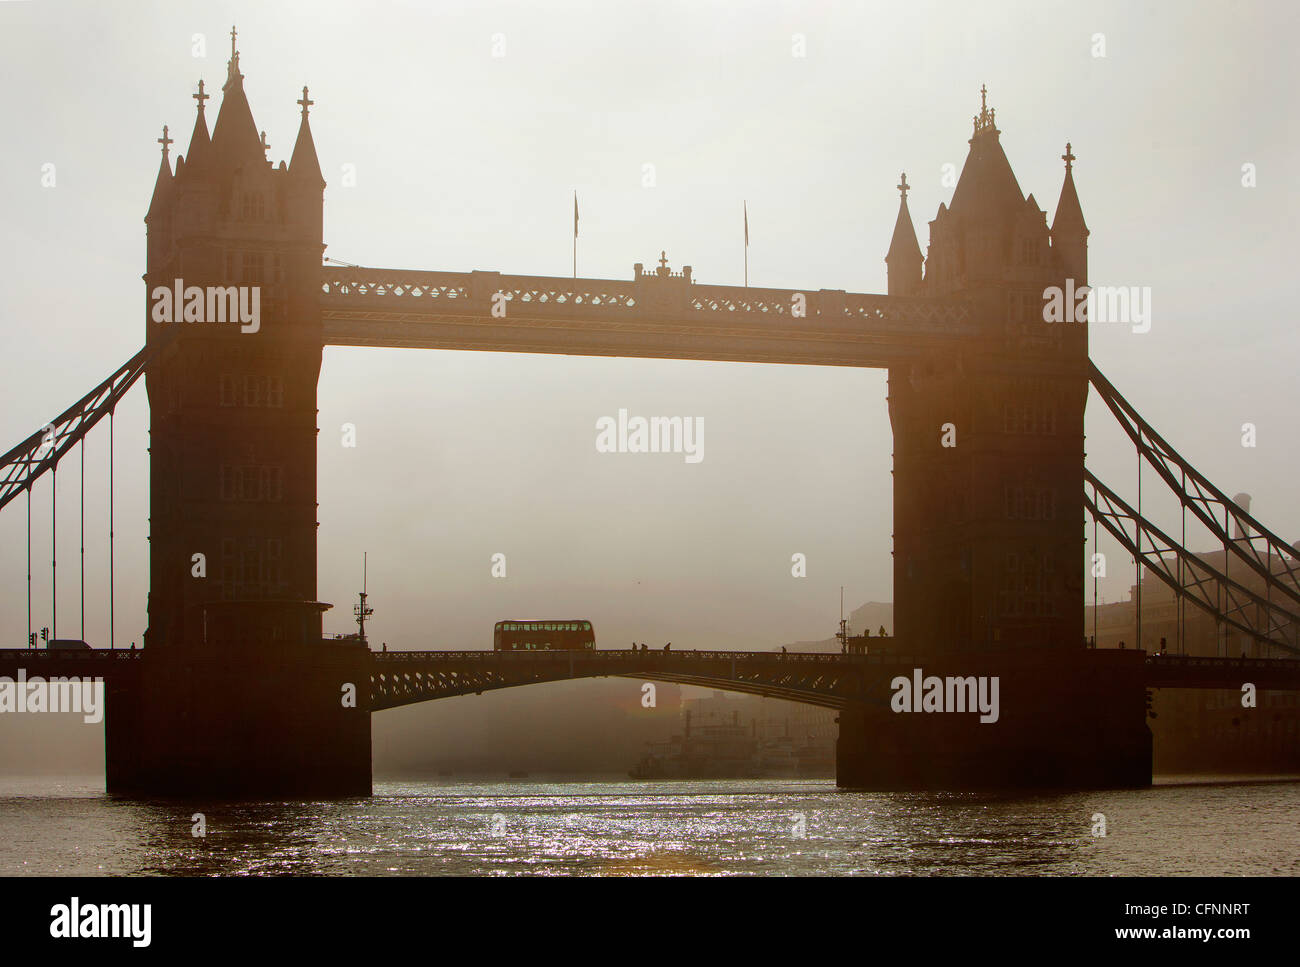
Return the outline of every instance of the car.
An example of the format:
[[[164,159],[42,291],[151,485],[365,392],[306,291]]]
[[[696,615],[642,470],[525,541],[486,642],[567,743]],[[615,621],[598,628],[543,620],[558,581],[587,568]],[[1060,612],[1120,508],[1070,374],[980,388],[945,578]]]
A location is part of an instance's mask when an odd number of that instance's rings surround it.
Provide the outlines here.
[[[92,650],[90,645],[86,642],[82,640],[72,639],[50,639],[47,644],[47,650],[52,651],[79,651]]]

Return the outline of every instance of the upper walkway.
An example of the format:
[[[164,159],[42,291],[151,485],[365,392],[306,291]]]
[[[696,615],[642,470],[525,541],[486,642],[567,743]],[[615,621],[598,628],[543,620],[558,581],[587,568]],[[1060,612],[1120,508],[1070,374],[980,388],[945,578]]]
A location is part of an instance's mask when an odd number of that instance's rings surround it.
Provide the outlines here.
[[[326,345],[468,350],[829,365],[883,368],[950,343],[969,329],[970,306],[960,301],[849,293],[842,290],[792,290],[695,284],[689,271],[644,273],[638,264],[633,281],[504,275],[497,272],[461,272],[323,267],[321,305]]]

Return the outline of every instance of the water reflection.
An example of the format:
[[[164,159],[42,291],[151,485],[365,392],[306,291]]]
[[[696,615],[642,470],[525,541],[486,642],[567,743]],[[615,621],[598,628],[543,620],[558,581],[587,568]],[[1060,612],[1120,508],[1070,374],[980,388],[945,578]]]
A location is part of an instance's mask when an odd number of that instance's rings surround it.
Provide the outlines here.
[[[104,797],[95,779],[83,783],[7,780],[0,786],[0,873],[15,874],[271,875],[600,874],[964,875],[1077,874],[1227,875],[1300,873],[1300,830],[1292,817],[1300,801],[1300,783],[1165,786],[1147,790],[1036,796],[853,793],[823,781],[753,780],[672,783],[379,782],[371,799],[321,802],[183,803]],[[194,837],[195,812],[203,812],[207,836]],[[1097,813],[1105,815],[1106,837],[1093,836]]]

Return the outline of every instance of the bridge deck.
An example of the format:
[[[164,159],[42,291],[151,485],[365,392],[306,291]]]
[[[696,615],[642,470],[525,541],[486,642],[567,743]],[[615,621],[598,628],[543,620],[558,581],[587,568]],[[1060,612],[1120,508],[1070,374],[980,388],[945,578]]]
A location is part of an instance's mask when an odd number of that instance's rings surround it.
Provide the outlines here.
[[[640,275],[632,281],[503,275],[496,272],[450,272],[324,267],[321,302],[326,345],[422,348],[879,367],[914,357],[926,349],[946,346],[969,330],[971,311],[965,302],[814,290],[805,291],[696,284],[681,275]]]
[[[0,676],[15,678],[21,668],[28,677],[37,676],[47,677],[54,676],[106,677],[111,674],[137,669],[145,653],[143,649],[94,649],[82,651],[52,651],[20,648],[16,649],[0,649]]]
[[[379,710],[433,699],[543,682],[592,677],[623,677],[697,685],[790,700],[837,709],[864,699],[881,700],[890,679],[934,662],[936,655],[747,652],[743,651],[635,651],[626,650],[502,652],[488,650],[370,652],[370,709]],[[1142,661],[1146,688],[1240,689],[1247,682],[1262,690],[1300,690],[1300,660],[1215,658],[1101,651],[1093,654],[1119,662]],[[14,680],[22,669],[26,676],[111,677],[134,674],[149,653],[145,650],[46,651],[25,649],[0,649],[0,675]]]
[[[417,651],[372,653],[372,709],[382,709],[426,700],[538,682],[585,677],[629,677],[681,683],[768,696],[838,709],[865,699],[881,700],[889,680],[933,662],[935,655],[746,652],[742,651],[634,651],[630,649],[564,652]],[[1106,650],[1089,653],[1099,660],[1120,663],[1142,660],[1144,684],[1150,688],[1238,688],[1248,682],[1263,690],[1300,690],[1300,660],[1173,657]]]

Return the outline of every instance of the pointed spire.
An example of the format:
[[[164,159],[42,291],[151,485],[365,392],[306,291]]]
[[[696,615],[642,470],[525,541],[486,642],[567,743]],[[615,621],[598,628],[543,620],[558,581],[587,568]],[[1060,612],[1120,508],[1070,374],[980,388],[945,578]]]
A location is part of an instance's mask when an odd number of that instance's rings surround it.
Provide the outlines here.
[[[907,193],[910,188],[903,172],[898,189],[900,193],[900,206],[890,246],[886,256],[888,283],[887,287],[889,295],[910,295],[915,293],[922,280],[923,255],[917,240],[907,201]]]
[[[1073,163],[1076,159],[1072,152],[1072,145],[1067,141],[1066,153],[1060,157],[1066,162],[1066,172],[1052,227],[1052,233],[1054,237],[1067,231],[1075,235],[1087,236],[1089,232],[1085,223],[1073,177],[1072,170]]]
[[[1052,247],[1059,255],[1062,267],[1068,276],[1078,284],[1087,284],[1087,239],[1089,232],[1084,219],[1073,178],[1072,167],[1075,160],[1071,145],[1067,141],[1066,152],[1062,157],[1066,164],[1065,176],[1050,233]]]
[[[239,53],[236,47],[236,30],[232,27],[231,35],[232,39],[231,59],[228,63],[228,76],[223,89],[223,100],[212,134],[213,153],[223,163],[232,167],[239,165],[264,161],[260,138],[242,84],[243,76],[239,71]]]
[[[905,173],[902,173],[900,185],[896,186],[900,192],[900,205],[886,262],[901,258],[922,260],[922,252],[917,239],[907,202],[907,192],[912,187],[907,184]]]
[[[296,102],[302,107],[302,117],[296,143],[289,164],[289,174],[296,179],[302,179],[314,185],[318,183],[323,188],[324,182],[308,120],[309,107],[315,103],[309,97],[308,87],[304,85],[301,99]]]
[[[1024,196],[1000,144],[995,119],[995,111],[987,107],[987,88],[981,87],[981,113],[974,117],[974,132],[969,142],[970,149],[949,207],[953,215],[1004,218],[1011,213],[1018,212],[1024,201]]]
[[[210,148],[211,142],[205,116],[205,101],[212,96],[204,92],[204,80],[199,80],[197,93],[190,95],[197,101],[197,110],[196,119],[188,151],[188,166],[192,169],[195,165],[203,162]]]
[[[163,136],[156,141],[162,145],[161,160],[153,194],[146,217],[146,222],[161,209],[170,195],[173,184],[173,177],[169,161],[169,145],[175,142],[168,136],[168,125],[163,126]]]

